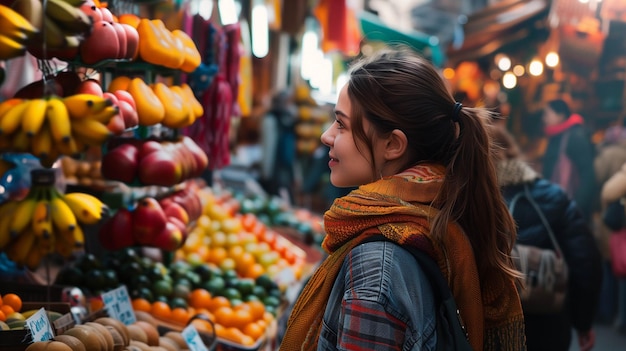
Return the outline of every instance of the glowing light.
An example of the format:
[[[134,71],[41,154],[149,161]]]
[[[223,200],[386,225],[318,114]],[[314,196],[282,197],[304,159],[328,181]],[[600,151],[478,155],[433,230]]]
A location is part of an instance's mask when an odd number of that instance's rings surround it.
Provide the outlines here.
[[[505,88],[510,89],[514,88],[517,84],[517,77],[511,72],[506,72],[503,77],[502,79],[502,83]]]
[[[518,65],[520,64],[513,66],[513,72],[517,77],[524,75],[525,71],[525,69],[523,65]]]
[[[447,67],[449,68],[445,68],[442,73],[445,78],[449,80],[453,79],[455,77],[455,73],[454,69]]]
[[[225,25],[233,24],[238,22],[238,11],[234,0],[219,0],[218,5],[219,12],[220,16],[220,20],[224,26]]]
[[[251,23],[252,31],[252,52],[255,57],[262,58],[268,54],[269,50],[269,30],[268,13],[266,5],[261,1],[254,5],[251,17],[252,25]]]
[[[535,59],[535,60],[532,61],[529,66],[529,73],[534,76],[538,76],[542,74],[543,72],[543,65],[540,61]]]
[[[555,52],[549,52],[546,56],[545,60],[546,64],[546,66],[551,67],[556,67],[559,63],[559,55]]]
[[[511,61],[509,57],[505,55],[498,55],[497,58],[497,65],[500,70],[505,71],[509,70],[511,67]]]
[[[311,30],[306,32],[303,36],[302,42],[301,57],[301,75],[303,79],[308,80],[312,78],[315,67],[315,54],[318,50],[318,43],[319,39],[315,31]]]

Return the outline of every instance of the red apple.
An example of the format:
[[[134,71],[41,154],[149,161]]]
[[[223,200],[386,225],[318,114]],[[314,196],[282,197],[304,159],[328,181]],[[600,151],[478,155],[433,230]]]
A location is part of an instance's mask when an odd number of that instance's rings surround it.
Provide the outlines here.
[[[160,205],[156,199],[149,197],[145,197],[139,201],[133,213],[133,236],[138,243],[142,245],[148,245],[152,243],[152,239],[166,227],[167,218]]]
[[[127,50],[127,39],[126,31],[120,23],[116,22],[112,22],[112,24],[117,33],[118,38],[119,46],[118,56],[115,58],[122,59],[126,58]]]
[[[115,94],[118,99],[118,100],[127,102],[131,105],[133,109],[136,109],[136,106],[135,101],[133,97],[128,91],[119,89],[113,92],[113,94]]]
[[[138,172],[138,178],[143,185],[173,186],[181,181],[181,169],[176,160],[169,154],[164,151],[156,151],[140,158]]]
[[[57,73],[54,79],[59,84],[60,84],[63,90],[63,94],[66,96],[73,95],[80,84],[82,80],[81,79],[77,72],[69,70],[68,71],[64,71]]]
[[[118,57],[119,49],[119,42],[116,31],[111,23],[104,20],[94,23],[91,35],[90,35],[83,41],[79,47],[80,54],[83,62],[89,64],[93,64],[108,59],[113,59]]]
[[[28,84],[20,88],[13,96],[17,98],[28,99],[36,99],[40,98],[46,94],[44,93],[50,93],[59,96],[63,96],[63,88],[57,81],[50,79],[45,80],[38,80]],[[46,87],[46,83],[48,86]]]
[[[179,204],[175,202],[171,201],[166,203],[160,202],[164,210],[165,214],[169,217],[173,217],[181,221],[186,226],[189,222],[189,216],[187,212],[184,207]]]
[[[138,56],[139,39],[139,35],[137,29],[126,23],[121,23],[126,33],[126,53],[125,58],[130,59],[134,59]]]
[[[187,228],[186,224],[182,222],[182,221],[175,217],[168,217],[168,222],[170,222],[174,224],[180,229],[183,234],[183,237],[186,237],[187,229]]]
[[[157,141],[153,140],[149,140],[143,142],[140,148],[140,159],[145,157],[154,152],[159,151],[163,151],[163,147],[162,144]]]
[[[132,230],[133,227],[132,222],[132,212],[125,208],[121,208],[111,218],[104,223],[99,232],[100,241],[104,248],[110,250],[118,250],[127,247],[133,246],[135,243]]]
[[[153,246],[161,249],[167,251],[174,251],[179,248],[182,244],[183,240],[183,234],[176,224],[168,221],[165,225],[163,229],[158,232],[147,245]]]
[[[114,22],[112,13],[109,9],[105,7],[101,7],[100,10],[102,17],[102,21],[105,21],[109,23],[113,23]]]
[[[87,15],[91,17],[93,23],[100,21],[102,21],[102,14],[100,10],[93,2],[94,1],[87,1],[80,6],[81,11],[82,11]]]
[[[130,143],[126,143],[118,146],[103,155],[101,165],[101,173],[106,179],[121,181],[126,183],[130,183],[134,181],[136,177],[139,163],[138,158],[139,152],[136,146]]]
[[[125,128],[131,128],[137,126],[139,122],[137,112],[127,101],[121,100],[119,102],[120,114],[124,122]]]
[[[103,90],[100,82],[95,79],[90,78],[82,81],[76,88],[74,92],[76,94],[82,93],[96,95],[102,97],[103,95]]]
[[[202,150],[194,140],[187,136],[183,136],[181,140],[183,144],[186,148],[193,156],[195,160],[196,166],[195,170],[192,174],[192,177],[197,177],[201,175],[208,166],[209,162],[207,154]]]

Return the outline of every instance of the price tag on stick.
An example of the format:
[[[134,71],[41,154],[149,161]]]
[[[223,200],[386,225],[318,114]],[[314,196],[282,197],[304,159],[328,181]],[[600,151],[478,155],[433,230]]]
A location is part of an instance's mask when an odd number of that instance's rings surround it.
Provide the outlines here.
[[[208,351],[207,347],[204,344],[197,330],[194,326],[190,324],[190,325],[183,329],[182,334],[183,338],[188,346],[190,351]]]
[[[136,318],[126,286],[123,285],[118,288],[109,291],[101,295],[103,302],[109,316],[119,320],[127,326],[136,322]]]
[[[46,311],[44,308],[39,309],[39,310],[26,320],[26,326],[30,331],[33,341],[33,342],[50,340],[54,337],[53,330]]]

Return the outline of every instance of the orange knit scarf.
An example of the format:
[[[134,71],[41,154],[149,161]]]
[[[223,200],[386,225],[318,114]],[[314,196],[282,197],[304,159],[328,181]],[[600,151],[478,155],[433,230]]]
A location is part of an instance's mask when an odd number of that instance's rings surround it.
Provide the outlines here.
[[[327,235],[322,245],[330,254],[312,276],[299,297],[290,316],[280,350],[315,350],[325,309],[330,292],[346,255],[370,234],[381,233],[389,239],[402,245],[411,245],[424,248],[424,239],[430,243],[431,252],[448,282],[454,296],[474,350],[525,350],[523,317],[518,294],[513,280],[495,272],[479,278],[471,245],[462,228],[451,222],[442,243],[437,242],[429,236],[429,224],[438,210],[427,205],[433,200],[441,185],[444,169],[439,166],[429,166],[421,165],[393,177],[385,178],[370,184],[362,186],[345,197],[336,200],[323,219]]]

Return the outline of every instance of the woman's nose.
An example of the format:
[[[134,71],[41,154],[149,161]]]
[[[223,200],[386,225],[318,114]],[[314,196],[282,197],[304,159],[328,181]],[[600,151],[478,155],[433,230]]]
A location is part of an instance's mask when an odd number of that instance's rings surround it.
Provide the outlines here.
[[[327,146],[332,146],[333,137],[332,136],[331,130],[332,126],[330,126],[322,133],[320,138],[322,143]]]

